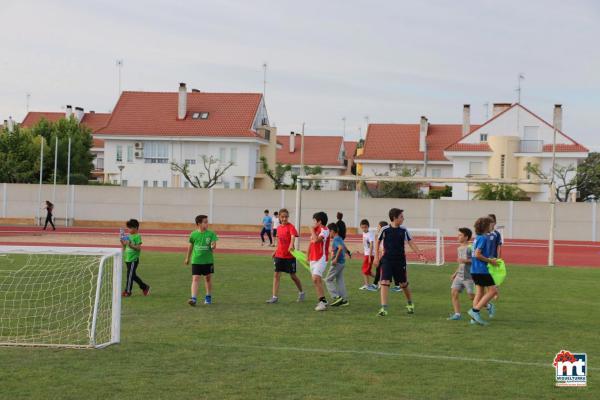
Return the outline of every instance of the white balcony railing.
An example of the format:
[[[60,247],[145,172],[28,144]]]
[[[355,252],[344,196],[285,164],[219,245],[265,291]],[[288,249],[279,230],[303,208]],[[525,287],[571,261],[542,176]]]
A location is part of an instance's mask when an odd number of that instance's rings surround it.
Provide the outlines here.
[[[543,141],[541,140],[521,140],[520,143],[520,152],[523,153],[538,153],[542,152],[543,148]]]

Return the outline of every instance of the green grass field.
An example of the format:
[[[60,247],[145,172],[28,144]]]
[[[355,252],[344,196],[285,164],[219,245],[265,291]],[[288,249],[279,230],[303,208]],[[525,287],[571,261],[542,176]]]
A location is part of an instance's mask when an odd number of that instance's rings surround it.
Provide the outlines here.
[[[449,295],[450,275],[454,267],[410,266],[409,272],[417,313],[411,316],[405,314],[403,294],[393,294],[388,318],[377,317],[378,293],[360,291],[359,261],[351,261],[346,270],[351,306],[320,313],[314,311],[315,297],[306,270],[298,273],[307,288],[307,303],[296,303],[292,280],[283,279],[279,305],[264,304],[270,295],[272,268],[269,258],[261,256],[217,255],[213,306],[188,307],[190,272],[182,263],[182,256],[174,254],[144,253],[139,273],[154,288],[151,297],[142,297],[137,288],[134,296],[123,300],[122,343],[102,350],[65,350],[34,348],[0,348],[0,399],[220,399],[486,399],[600,399],[599,383],[600,355],[599,269],[509,267],[509,276],[502,287],[497,316],[489,327],[470,326],[467,321],[445,321],[451,310]],[[555,388],[552,361],[555,353],[562,349],[588,353],[588,388]],[[462,300],[465,312],[468,304],[466,295]]]

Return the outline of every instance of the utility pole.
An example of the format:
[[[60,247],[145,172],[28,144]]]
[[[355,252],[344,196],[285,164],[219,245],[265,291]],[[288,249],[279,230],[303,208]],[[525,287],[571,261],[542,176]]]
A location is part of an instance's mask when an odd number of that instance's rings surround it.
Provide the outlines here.
[[[27,114],[29,112],[30,104],[30,99],[31,95],[30,93],[26,93],[26,110]]]
[[[524,81],[525,77],[523,73],[519,73],[518,78],[518,86],[517,90],[518,96],[518,101],[517,101],[520,105],[521,101],[521,90],[522,92],[521,83],[523,79]]]

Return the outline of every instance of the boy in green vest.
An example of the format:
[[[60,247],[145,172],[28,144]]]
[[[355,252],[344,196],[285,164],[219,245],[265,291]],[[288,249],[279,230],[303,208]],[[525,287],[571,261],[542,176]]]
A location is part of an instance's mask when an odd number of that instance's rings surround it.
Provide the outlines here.
[[[206,293],[204,303],[208,305],[212,303],[211,291],[212,287],[212,281],[211,277],[214,272],[214,262],[213,251],[216,247],[216,243],[218,239],[217,235],[212,231],[208,229],[208,217],[205,215],[198,215],[195,219],[197,229],[190,234],[188,250],[184,263],[188,266],[191,258],[192,270],[191,297],[187,302],[192,306],[197,305],[197,296],[200,277],[204,275]]]

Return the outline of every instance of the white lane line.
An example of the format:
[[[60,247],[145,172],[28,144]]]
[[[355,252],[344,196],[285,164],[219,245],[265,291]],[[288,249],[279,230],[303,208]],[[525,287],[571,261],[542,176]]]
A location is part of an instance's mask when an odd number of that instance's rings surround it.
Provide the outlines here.
[[[227,345],[210,343],[214,346],[224,348],[251,349],[300,352],[312,353],[335,354],[345,354],[368,355],[390,357],[417,358],[425,359],[440,360],[469,362],[484,363],[491,363],[512,365],[529,366],[549,368],[553,367],[551,362],[545,363],[529,362],[508,360],[496,359],[490,359],[466,357],[438,355],[388,352],[361,350],[329,349],[271,346],[247,345]],[[586,369],[595,370],[600,370],[597,366],[593,368],[589,367]]]

